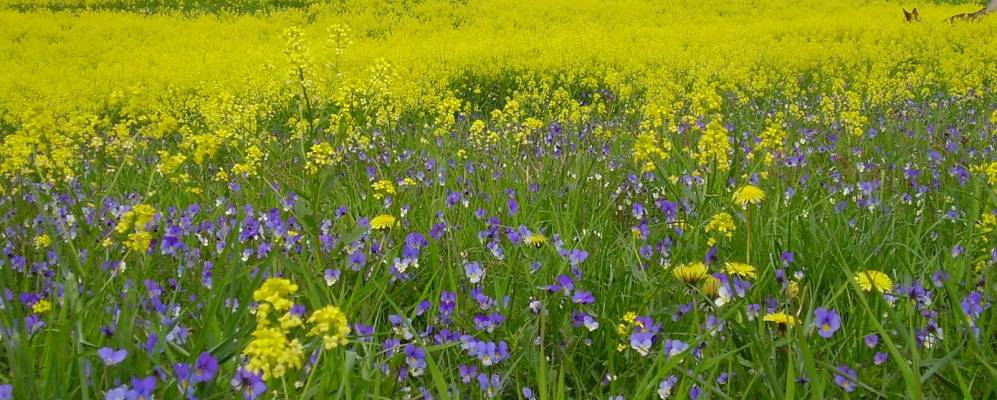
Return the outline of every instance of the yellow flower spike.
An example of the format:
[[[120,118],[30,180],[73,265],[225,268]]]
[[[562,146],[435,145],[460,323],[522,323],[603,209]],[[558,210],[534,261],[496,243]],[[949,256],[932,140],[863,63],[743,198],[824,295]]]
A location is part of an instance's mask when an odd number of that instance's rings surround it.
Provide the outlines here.
[[[36,302],[32,307],[32,312],[36,314],[41,314],[51,310],[52,308],[51,302],[45,299],[43,299]]]
[[[704,229],[706,233],[717,233],[729,239],[732,237],[736,229],[736,225],[732,216],[728,213],[724,212],[720,212],[711,217]]]
[[[328,305],[312,313],[307,322],[312,326],[308,334],[310,336],[316,336],[321,335],[323,340],[323,347],[328,350],[347,343],[346,336],[351,332],[346,317],[338,307]]]
[[[298,286],[287,279],[281,278],[268,278],[258,290],[254,291],[253,298],[259,302],[267,302],[276,310],[288,310],[294,303],[287,297],[297,292]]]

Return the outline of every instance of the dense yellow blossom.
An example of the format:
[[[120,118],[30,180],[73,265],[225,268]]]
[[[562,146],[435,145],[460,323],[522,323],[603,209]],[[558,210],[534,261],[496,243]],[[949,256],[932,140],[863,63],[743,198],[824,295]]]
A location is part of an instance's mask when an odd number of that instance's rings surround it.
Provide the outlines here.
[[[316,144],[312,145],[307,155],[307,159],[306,170],[310,173],[317,173],[322,168],[330,165],[335,162],[335,150],[332,145],[326,142]]]
[[[383,180],[383,179],[373,183],[372,187],[374,190],[374,198],[380,199],[386,196],[395,194],[396,190],[395,186],[393,182],[389,180]]]
[[[345,316],[338,307],[329,305],[317,310],[309,317],[308,322],[312,327],[309,331],[309,336],[322,336],[324,349],[330,349],[345,344],[347,340],[345,336],[349,334],[350,329]]]
[[[720,171],[727,171],[730,167],[730,160],[731,146],[727,134],[727,130],[719,118],[714,118],[706,127],[699,141],[698,148],[699,160],[702,165],[707,166],[712,165]]]
[[[724,212],[720,212],[711,217],[704,229],[706,233],[716,233],[728,239],[732,237],[734,232],[736,229],[736,225],[732,216],[728,213]],[[714,244],[715,240],[711,237],[710,241],[711,241],[710,245]]]
[[[286,331],[278,327],[256,328],[253,334],[253,338],[243,352],[249,359],[246,369],[262,374],[263,379],[283,377],[287,371],[301,368],[304,356],[304,346],[296,339],[288,339]]]
[[[42,234],[35,237],[33,241],[34,247],[40,249],[45,248],[51,245],[51,241],[50,237],[46,234]]]
[[[264,302],[269,303],[275,310],[284,310],[289,309],[293,304],[289,297],[298,291],[298,286],[287,279],[283,278],[268,278],[262,285],[262,286],[253,293],[253,299],[259,302]]]
[[[36,314],[41,314],[51,310],[52,308],[51,302],[45,299],[43,299],[36,302],[32,307],[32,312]]]

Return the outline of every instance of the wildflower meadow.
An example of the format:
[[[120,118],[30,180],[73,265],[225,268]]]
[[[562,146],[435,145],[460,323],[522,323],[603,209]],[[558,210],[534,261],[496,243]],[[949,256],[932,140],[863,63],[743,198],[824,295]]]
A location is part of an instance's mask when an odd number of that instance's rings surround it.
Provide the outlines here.
[[[985,1],[801,0],[573,0],[0,0],[0,399],[877,399],[997,399],[997,319],[994,308],[997,255],[997,21]]]

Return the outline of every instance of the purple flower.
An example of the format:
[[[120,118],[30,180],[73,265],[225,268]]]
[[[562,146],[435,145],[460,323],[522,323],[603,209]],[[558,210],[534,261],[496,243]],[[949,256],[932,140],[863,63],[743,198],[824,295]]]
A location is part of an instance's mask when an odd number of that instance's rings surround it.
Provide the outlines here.
[[[412,344],[407,344],[403,351],[408,369],[412,376],[418,376],[422,375],[428,363],[425,360],[425,350]]]
[[[980,317],[982,313],[989,305],[984,303],[982,294],[978,292],[974,291],[965,296],[961,303],[961,307],[966,316],[974,320]]]
[[[693,400],[698,400],[702,392],[698,385],[695,385],[690,389],[689,394],[689,398]]]
[[[669,358],[680,354],[689,348],[689,344],[678,340],[666,340],[663,344],[663,350],[665,354]]]
[[[873,360],[875,365],[880,365],[884,363],[888,360],[888,353],[886,352],[879,352],[874,355],[874,356]]]
[[[234,389],[241,392],[246,400],[252,400],[257,398],[266,392],[267,387],[259,375],[257,375],[243,368],[239,368],[236,372],[230,383]]]
[[[202,352],[194,363],[194,372],[192,382],[195,383],[212,381],[215,377],[218,369],[218,361],[208,352]]]
[[[131,380],[132,389],[128,393],[128,400],[147,400],[152,399],[152,394],[155,390],[156,384],[156,376],[149,376],[144,378],[132,377]]]
[[[879,340],[879,338],[877,334],[872,334],[865,336],[864,341],[867,347],[871,348],[875,348],[878,344]]]
[[[583,326],[591,332],[599,327],[599,323],[590,315],[586,313],[582,312],[577,312],[573,314],[573,324],[575,327],[579,327]]]
[[[129,391],[127,385],[123,385],[116,388],[110,390],[105,393],[105,400],[127,400],[129,395]]]
[[[507,202],[508,210],[509,215],[515,215],[518,213],[519,209],[519,204],[514,197],[510,197]]]
[[[545,289],[552,293],[557,292],[561,292],[567,296],[574,290],[574,286],[573,281],[571,277],[567,275],[562,274],[556,277],[557,284],[552,285],[548,285]]]
[[[466,384],[471,382],[471,380],[475,378],[477,374],[477,368],[475,364],[468,365],[462,364],[458,366],[458,371],[462,382]]]
[[[933,284],[936,288],[940,288],[944,286],[944,281],[948,278],[949,274],[941,270],[939,270],[933,274],[931,279]]]
[[[97,353],[98,355],[107,366],[112,366],[121,363],[126,357],[128,353],[126,349],[115,350],[108,347],[105,347],[98,350]]]
[[[4,384],[0,385],[0,400],[11,400],[13,397],[13,390],[12,385],[8,384]]]
[[[443,291],[440,298],[440,303],[438,309],[441,315],[441,318],[445,320],[448,319],[455,309],[456,305],[456,293],[451,292]]]
[[[661,381],[658,388],[657,393],[660,399],[664,400],[670,397],[672,390],[677,383],[678,379],[675,375],[670,375]]]
[[[577,291],[572,298],[572,302],[579,304],[590,304],[594,303],[595,299],[592,293],[587,291]]]
[[[481,267],[480,263],[475,262],[471,262],[464,266],[465,271],[465,275],[472,284],[476,284],[480,282],[483,278],[485,274],[485,270]]]
[[[574,249],[569,253],[568,258],[569,262],[571,266],[578,266],[582,262],[586,260],[589,255],[589,253],[583,250],[579,249]]]
[[[853,392],[856,388],[857,372],[846,365],[841,365],[836,370],[834,374],[834,382],[846,392]]]
[[[653,337],[654,335],[649,332],[643,331],[641,332],[635,332],[630,335],[630,343],[631,347],[635,350],[642,356],[646,356],[649,352],[652,346]]]
[[[822,337],[829,338],[840,328],[840,316],[833,310],[829,310],[821,307],[815,310],[815,321],[814,323],[818,330],[818,334]]]

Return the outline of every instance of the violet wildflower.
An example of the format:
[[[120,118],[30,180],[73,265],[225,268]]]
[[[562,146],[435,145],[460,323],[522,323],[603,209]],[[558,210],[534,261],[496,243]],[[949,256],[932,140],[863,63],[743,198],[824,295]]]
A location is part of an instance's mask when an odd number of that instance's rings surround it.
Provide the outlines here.
[[[230,382],[232,387],[243,394],[244,399],[248,400],[252,400],[257,398],[264,394],[267,390],[267,386],[263,381],[260,376],[243,368],[239,368]]]
[[[857,372],[846,365],[841,365],[835,370],[834,377],[834,382],[846,392],[853,392],[856,388]]]
[[[815,320],[814,325],[817,327],[819,336],[826,338],[830,338],[840,327],[840,317],[836,311],[827,309],[821,307],[815,310]]]
[[[126,357],[129,352],[125,349],[114,350],[114,349],[108,347],[104,347],[97,351],[98,356],[101,358],[105,365],[112,366],[121,363]]]

